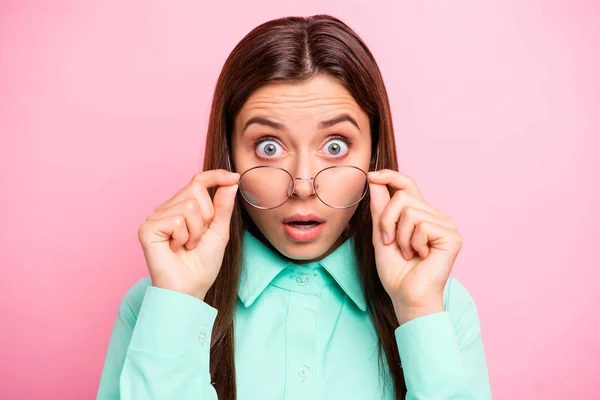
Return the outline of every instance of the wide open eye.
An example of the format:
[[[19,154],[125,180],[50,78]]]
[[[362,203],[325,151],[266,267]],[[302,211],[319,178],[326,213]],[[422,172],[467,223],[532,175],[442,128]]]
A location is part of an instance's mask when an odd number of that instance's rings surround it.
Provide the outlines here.
[[[323,152],[327,155],[333,157],[341,157],[347,154],[348,150],[349,150],[348,141],[343,138],[334,138],[326,143],[323,147]]]
[[[282,146],[277,142],[271,139],[268,139],[257,142],[255,145],[255,148],[258,155],[263,158],[268,158],[277,157],[281,155],[283,151]]]

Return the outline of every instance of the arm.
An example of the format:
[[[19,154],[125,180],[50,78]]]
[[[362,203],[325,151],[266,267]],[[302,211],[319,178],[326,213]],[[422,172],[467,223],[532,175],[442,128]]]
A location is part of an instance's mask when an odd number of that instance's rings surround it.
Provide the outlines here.
[[[429,315],[411,320],[401,325],[395,332],[407,387],[407,400],[444,399],[468,399],[485,400],[492,399],[487,367],[476,305],[466,289],[455,279],[449,278],[445,299],[446,311]]]
[[[175,399],[214,400],[218,397],[210,381],[209,364],[211,332],[218,311],[197,298],[177,292],[145,285],[140,282],[129,291],[122,300],[109,344],[97,396],[97,400],[162,399]]]

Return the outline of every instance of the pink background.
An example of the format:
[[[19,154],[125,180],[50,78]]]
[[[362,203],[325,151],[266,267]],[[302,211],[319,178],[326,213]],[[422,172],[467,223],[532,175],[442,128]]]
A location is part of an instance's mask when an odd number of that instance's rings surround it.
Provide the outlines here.
[[[277,0],[245,2],[155,1],[4,1],[0,3],[0,356],[0,399],[94,399],[118,302],[128,287],[147,272],[137,238],[137,227],[154,207],[183,186],[200,167],[212,89],[224,60],[235,44],[255,25],[278,16],[329,13],[344,19],[363,37],[376,55],[390,92],[402,170],[416,179],[429,202],[451,214],[466,242],[453,272],[470,290],[479,306],[495,399],[600,399],[599,264],[597,256],[599,187],[600,79],[600,6],[595,1],[332,1],[302,1],[293,6]]]

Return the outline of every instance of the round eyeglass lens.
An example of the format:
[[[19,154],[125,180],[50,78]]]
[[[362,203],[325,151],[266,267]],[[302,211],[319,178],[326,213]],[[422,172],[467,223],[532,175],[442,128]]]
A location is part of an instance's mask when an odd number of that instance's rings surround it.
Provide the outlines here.
[[[247,202],[256,207],[265,209],[278,207],[287,201],[291,193],[293,186],[293,182],[291,176],[284,170],[272,167],[257,167],[248,170],[241,175],[239,185],[240,193]]]
[[[368,187],[366,173],[362,170],[356,167],[350,166],[337,166],[324,169],[318,173],[314,180],[316,192],[321,201],[333,208],[346,208],[351,207],[359,203],[365,195]]]

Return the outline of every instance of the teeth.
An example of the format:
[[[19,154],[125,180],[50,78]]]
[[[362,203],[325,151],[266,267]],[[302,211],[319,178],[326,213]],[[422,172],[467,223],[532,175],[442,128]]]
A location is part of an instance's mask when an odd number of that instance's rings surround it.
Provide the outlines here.
[[[293,227],[302,228],[310,228],[317,225],[317,223],[313,221],[295,221],[297,222],[292,222],[289,224],[295,226]]]

